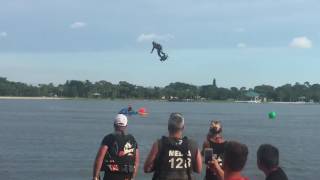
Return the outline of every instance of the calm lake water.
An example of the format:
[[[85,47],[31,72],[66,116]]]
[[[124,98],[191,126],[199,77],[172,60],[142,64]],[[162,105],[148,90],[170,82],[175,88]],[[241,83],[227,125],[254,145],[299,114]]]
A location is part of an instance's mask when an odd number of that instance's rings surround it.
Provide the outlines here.
[[[291,180],[300,179],[318,179],[320,175],[320,132],[320,105],[252,104],[218,103],[174,103],[154,101],[118,101],[96,100],[0,100],[0,179],[19,180],[78,180],[82,179],[87,180],[91,178],[93,161],[102,138],[113,130],[113,118],[120,109],[130,103],[136,108],[146,107],[150,113],[148,117],[143,118],[136,116],[130,118],[129,125],[129,130],[136,138],[140,146],[142,164],[154,140],[167,133],[167,120],[170,112],[180,112],[184,114],[186,122],[185,134],[194,139],[201,145],[208,129],[209,120],[218,119],[223,123],[223,134],[227,140],[236,140],[249,145],[249,157],[244,174],[254,180],[262,180],[265,176],[256,168],[256,150],[261,143],[272,143],[280,149],[280,163]],[[267,113],[271,111],[277,111],[278,117],[274,120],[268,120]],[[136,179],[150,179],[151,175],[143,174],[140,167],[140,173]],[[204,175],[199,175],[197,179],[202,179]]]

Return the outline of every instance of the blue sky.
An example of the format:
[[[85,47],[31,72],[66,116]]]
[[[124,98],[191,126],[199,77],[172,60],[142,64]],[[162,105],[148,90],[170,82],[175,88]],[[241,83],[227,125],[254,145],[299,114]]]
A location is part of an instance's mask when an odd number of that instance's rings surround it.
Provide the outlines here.
[[[219,85],[225,87],[238,86],[252,87],[261,84],[281,85],[286,83],[303,82],[319,83],[319,74],[318,67],[320,67],[318,42],[320,41],[320,2],[316,0],[177,0],[139,0],[135,1],[113,0],[108,1],[102,0],[89,1],[77,0],[57,0],[53,1],[33,0],[1,0],[0,5],[0,75],[12,80],[34,84],[51,82],[58,83],[63,83],[67,80],[73,79],[94,81],[105,80],[115,83],[121,80],[145,86],[164,86],[171,82],[180,81],[197,85],[210,84],[215,76]],[[155,54],[150,54],[152,39],[163,43],[164,51],[169,53],[169,60],[163,63],[159,62]]]

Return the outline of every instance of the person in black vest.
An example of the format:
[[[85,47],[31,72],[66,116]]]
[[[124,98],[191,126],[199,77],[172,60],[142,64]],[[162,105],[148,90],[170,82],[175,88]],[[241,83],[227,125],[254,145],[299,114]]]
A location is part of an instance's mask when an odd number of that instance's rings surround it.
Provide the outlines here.
[[[262,171],[263,171],[266,176],[266,180],[288,180],[287,176],[283,170],[279,166],[279,152],[277,148],[269,144],[264,144],[260,146],[257,152],[257,162],[258,168]]]
[[[168,125],[169,137],[164,136],[153,144],[152,148],[145,162],[144,167],[144,171],[147,173],[154,172],[153,180],[189,180],[194,179],[193,172],[200,173],[202,166],[201,154],[196,142],[192,140],[182,136],[184,128],[184,120],[183,116],[179,113],[172,113],[169,118]]]
[[[210,168],[211,165],[206,167],[206,172],[205,179],[208,180],[217,180],[224,175],[221,172],[223,155],[224,153],[225,142],[222,136],[222,126],[220,122],[218,121],[211,121],[209,131],[207,135],[207,137],[203,144],[202,152],[202,156],[206,150],[209,150],[213,152],[212,162],[209,163],[214,163],[217,165],[212,167],[214,167],[215,168]]]
[[[99,180],[100,171],[104,171],[104,180],[128,180],[133,179],[136,175],[138,169],[139,163],[139,152],[138,145],[134,137],[130,134],[126,134],[127,125],[128,121],[126,116],[122,114],[118,114],[114,121],[114,126],[115,132],[105,136],[102,142],[96,157],[93,170],[93,180]]]
[[[153,41],[152,43],[153,47],[151,51],[152,54],[155,48],[157,51],[158,56],[160,57],[160,61],[165,61],[168,57],[169,56],[162,51],[162,46],[160,44]]]
[[[153,47],[151,51],[152,54],[155,48],[157,51],[158,56],[161,57],[165,55],[165,54],[162,50],[162,46],[160,44],[153,41],[152,43]]]

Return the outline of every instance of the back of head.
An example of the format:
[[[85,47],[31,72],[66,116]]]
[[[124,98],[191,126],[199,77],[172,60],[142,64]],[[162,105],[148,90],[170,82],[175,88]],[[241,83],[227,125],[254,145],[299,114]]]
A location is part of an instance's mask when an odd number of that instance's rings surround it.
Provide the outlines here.
[[[127,117],[125,115],[121,114],[117,114],[114,120],[114,127],[116,131],[124,131],[126,129],[128,122]]]
[[[230,141],[225,144],[224,160],[224,167],[233,172],[237,171],[241,171],[244,167],[246,163],[248,154],[248,149],[246,145],[244,144],[239,143],[235,141]]]
[[[262,166],[267,169],[270,170],[274,168],[278,167],[279,161],[279,152],[277,148],[269,144],[262,144],[259,148],[257,152],[257,157],[258,165],[261,166]]]
[[[169,133],[175,133],[179,131],[182,131],[184,128],[184,119],[181,113],[171,113],[171,114],[168,121],[168,129]]]
[[[222,131],[222,126],[220,121],[214,120],[210,122],[209,134],[211,135],[215,135],[221,133]]]

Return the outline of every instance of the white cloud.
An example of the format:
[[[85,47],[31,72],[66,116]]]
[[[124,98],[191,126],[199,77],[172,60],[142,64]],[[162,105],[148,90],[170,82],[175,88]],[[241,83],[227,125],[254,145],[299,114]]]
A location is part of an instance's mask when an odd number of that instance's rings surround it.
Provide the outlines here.
[[[71,24],[70,25],[69,27],[73,29],[83,28],[83,27],[87,26],[87,23],[83,22],[75,22]]]
[[[238,43],[237,46],[239,48],[246,48],[248,46],[244,43]]]
[[[6,38],[8,36],[7,32],[0,32],[0,38]]]
[[[144,33],[139,36],[138,35],[137,42],[142,42],[151,41],[155,40],[153,41],[168,41],[174,39],[174,35],[170,34],[161,34],[163,35],[152,33],[148,34],[144,34]]]
[[[295,48],[304,48],[304,49],[308,48],[312,48],[312,41],[306,37],[304,35],[303,37],[299,37],[293,38],[293,39],[289,45],[290,47]]]

